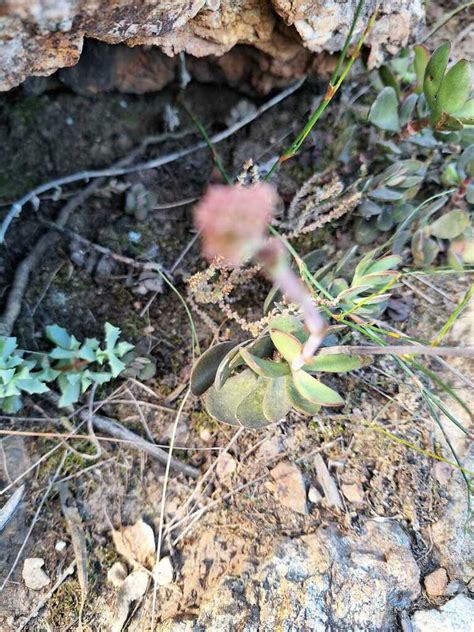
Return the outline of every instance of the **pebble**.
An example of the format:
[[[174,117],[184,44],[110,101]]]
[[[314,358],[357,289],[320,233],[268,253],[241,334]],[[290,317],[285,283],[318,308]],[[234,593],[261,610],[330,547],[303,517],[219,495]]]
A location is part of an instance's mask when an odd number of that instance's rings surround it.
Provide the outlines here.
[[[298,467],[294,464],[287,461],[278,464],[270,473],[275,482],[274,494],[281,504],[295,512],[305,515],[308,514],[305,485],[302,473]]]
[[[439,568],[424,578],[424,583],[426,591],[429,597],[438,597],[444,594],[448,584],[448,577],[445,568]]]
[[[24,562],[22,574],[25,585],[32,590],[40,590],[50,583],[50,579],[49,577],[42,568],[46,562],[41,558],[27,558]]]
[[[341,484],[341,490],[344,496],[349,502],[356,503],[362,503],[364,500],[364,495],[362,487],[358,484],[355,483],[351,484]]]
[[[66,542],[60,540],[56,542],[55,546],[55,550],[58,552],[62,552],[65,548],[67,546]]]
[[[111,583],[117,588],[120,588],[124,582],[128,574],[127,568],[124,563],[118,561],[114,563],[107,573],[107,580]]]

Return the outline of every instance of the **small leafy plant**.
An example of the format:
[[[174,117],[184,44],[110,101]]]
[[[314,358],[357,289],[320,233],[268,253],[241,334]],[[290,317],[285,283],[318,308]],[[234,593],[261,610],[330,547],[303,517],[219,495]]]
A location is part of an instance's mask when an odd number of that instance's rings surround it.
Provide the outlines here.
[[[123,360],[126,355],[132,353],[133,345],[127,342],[118,342],[121,330],[106,322],[104,341],[102,345],[96,338],[88,338],[82,343],[57,324],[46,327],[46,338],[55,345],[49,353],[29,352],[18,349],[16,337],[0,337],[0,409],[4,412],[11,414],[18,412],[22,406],[22,394],[46,393],[50,389],[50,385],[55,384],[61,393],[59,404],[62,408],[77,402],[82,394],[88,390],[92,384],[104,384],[123,373],[128,366]]]
[[[431,56],[424,46],[414,46],[413,72],[411,76],[417,80],[412,92],[402,99],[401,82],[393,68],[386,66],[380,74],[380,78],[385,87],[380,91],[369,112],[369,121],[380,129],[390,132],[399,132],[405,127],[409,133],[415,133],[428,126],[435,131],[446,131],[461,130],[466,125],[474,125],[474,98],[471,98],[472,82],[472,65],[468,60],[464,59],[458,61],[447,70],[450,53],[450,44],[446,42],[436,49]],[[410,74],[407,65],[401,78],[406,79]]]
[[[309,337],[309,333],[300,319],[294,315],[282,314],[271,320],[267,331],[256,339],[238,344],[234,342],[224,342],[212,347],[203,354],[192,369],[191,388],[194,395],[204,395],[204,402],[207,412],[216,420],[232,425],[240,425],[250,428],[257,429],[282,419],[293,409],[307,415],[315,415],[322,406],[342,406],[344,401],[341,395],[318,379],[323,373],[340,373],[358,369],[368,363],[367,358],[339,353],[333,354],[323,347],[301,368],[295,363],[301,356],[303,348]]]
[[[195,395],[204,396],[205,409],[214,419],[233,425],[240,425],[255,429],[283,419],[291,409],[307,415],[316,415],[322,406],[342,406],[344,401],[341,395],[318,379],[325,373],[342,373],[361,368],[370,362],[369,358],[331,351],[339,325],[328,326],[318,353],[301,364],[299,360],[310,335],[301,316],[290,314],[273,290],[270,294],[274,308],[283,312],[270,319],[268,326],[257,338],[239,343],[230,341],[214,345],[201,356],[193,368],[191,379],[191,390]],[[336,322],[343,316],[374,318],[380,315],[386,307],[390,293],[384,289],[394,285],[398,274],[392,269],[399,265],[401,258],[394,255],[375,260],[372,252],[364,256],[356,267],[350,283],[333,273],[325,273],[320,280],[321,286],[329,291],[334,298],[330,309]]]

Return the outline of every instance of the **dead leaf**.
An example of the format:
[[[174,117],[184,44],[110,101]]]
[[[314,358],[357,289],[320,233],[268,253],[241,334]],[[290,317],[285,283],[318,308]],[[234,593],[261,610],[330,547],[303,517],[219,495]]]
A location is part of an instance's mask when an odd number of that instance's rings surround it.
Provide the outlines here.
[[[173,568],[171,559],[169,556],[165,556],[158,562],[154,569],[153,574],[155,580],[158,585],[163,586],[170,584],[173,580]]]
[[[122,629],[127,619],[131,603],[143,597],[147,589],[149,580],[149,576],[147,572],[143,570],[139,570],[133,572],[126,578],[121,587],[117,597],[115,615],[112,624],[112,632],[121,632]]]
[[[42,568],[45,562],[42,558],[27,558],[24,562],[22,574],[26,586],[32,590],[40,590],[50,583],[50,579]]]
[[[155,540],[153,530],[150,526],[141,519],[140,519],[133,525],[125,527],[120,530],[113,530],[112,536],[115,547],[118,553],[124,557],[131,565],[134,569],[138,569],[143,566],[151,570],[153,568],[155,557]]]

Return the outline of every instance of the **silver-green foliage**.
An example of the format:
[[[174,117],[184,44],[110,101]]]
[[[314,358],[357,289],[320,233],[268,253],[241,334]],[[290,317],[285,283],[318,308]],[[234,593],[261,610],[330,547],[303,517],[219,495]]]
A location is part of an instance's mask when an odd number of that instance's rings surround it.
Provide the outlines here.
[[[105,323],[104,343],[94,338],[88,338],[82,343],[65,329],[56,325],[46,327],[46,336],[54,346],[48,353],[29,352],[18,349],[16,337],[0,337],[0,409],[7,413],[16,413],[22,408],[22,393],[30,394],[47,392],[53,384],[58,388],[61,394],[59,406],[68,406],[78,401],[81,395],[87,391],[92,384],[103,384],[118,376],[127,368],[122,359],[134,346],[126,342],[119,342],[120,330],[109,323]]]

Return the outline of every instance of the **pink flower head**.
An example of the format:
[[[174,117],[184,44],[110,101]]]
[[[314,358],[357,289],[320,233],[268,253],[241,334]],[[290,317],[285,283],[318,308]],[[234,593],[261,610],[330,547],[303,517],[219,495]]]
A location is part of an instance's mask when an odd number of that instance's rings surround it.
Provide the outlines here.
[[[267,226],[271,219],[273,206],[276,202],[277,196],[273,187],[265,183],[258,183],[247,187],[237,186],[211,185],[195,208],[194,212],[195,226],[202,234],[204,256],[209,260],[221,256],[227,264],[238,266],[255,254],[262,244],[266,234]]]

